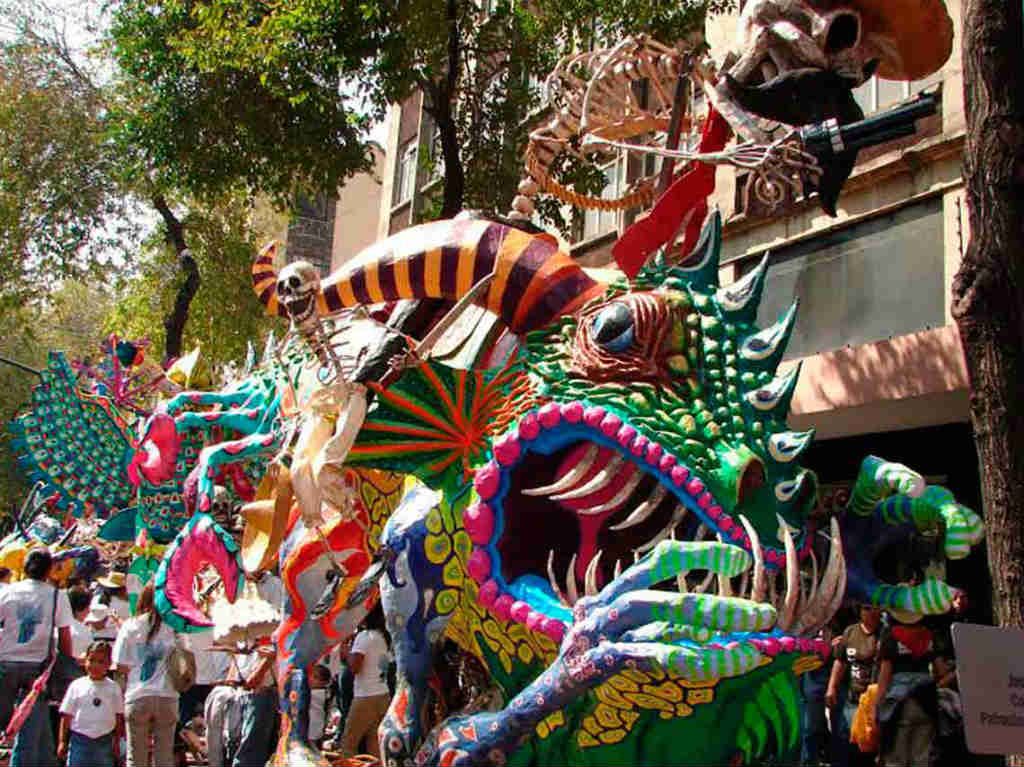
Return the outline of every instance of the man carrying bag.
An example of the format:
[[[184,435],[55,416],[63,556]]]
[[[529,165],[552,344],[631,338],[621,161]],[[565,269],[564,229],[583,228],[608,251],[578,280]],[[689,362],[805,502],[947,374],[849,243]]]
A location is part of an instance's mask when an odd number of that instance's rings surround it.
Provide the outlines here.
[[[15,705],[19,698],[32,692],[34,683],[48,671],[55,656],[54,629],[58,634],[57,645],[66,656],[71,654],[70,626],[72,615],[67,595],[46,582],[52,565],[52,557],[46,549],[35,549],[28,553],[24,567],[26,579],[11,585],[0,594],[0,621],[4,625],[0,635],[0,727],[7,728],[16,712]],[[29,712],[17,711],[25,717],[17,734],[11,759],[11,767],[43,766],[56,764],[53,734],[50,726],[46,696],[37,694]]]

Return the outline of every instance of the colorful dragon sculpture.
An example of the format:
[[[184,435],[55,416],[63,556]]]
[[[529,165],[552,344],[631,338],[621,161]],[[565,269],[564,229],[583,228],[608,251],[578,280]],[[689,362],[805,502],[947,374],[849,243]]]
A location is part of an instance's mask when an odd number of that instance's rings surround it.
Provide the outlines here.
[[[174,420],[147,398],[157,390],[168,392],[180,389],[170,378],[185,382],[196,365],[197,350],[159,377],[151,365],[140,369],[142,342],[128,342],[111,335],[102,345],[99,363],[69,361],[62,352],[53,352],[33,391],[31,404],[9,426],[21,468],[53,501],[55,512],[63,518],[62,524],[94,535],[88,542],[107,548],[129,548],[134,556],[129,569],[129,591],[136,591],[155,574],[167,545],[191,519],[194,506],[186,497],[189,474],[197,463],[203,443],[224,430],[242,427],[232,422],[212,424],[209,414],[187,411]],[[262,466],[238,463],[211,477],[231,487],[235,497],[248,500],[254,491],[245,471],[262,473]],[[262,369],[249,372],[235,388],[257,387]],[[185,409],[177,396],[170,401],[174,411]],[[204,405],[194,396],[184,403],[193,408]]]
[[[922,614],[948,610],[952,591],[938,580],[912,586],[880,583],[872,571],[872,548],[919,530],[942,528],[946,557],[963,557],[982,536],[979,517],[905,467],[867,458],[845,516],[822,537],[808,519],[816,500],[816,477],[798,463],[813,434],[790,431],[785,423],[799,370],[778,371],[797,308],[766,329],[754,324],[767,263],[730,286],[718,285],[721,220],[713,213],[687,265],[649,264],[631,283],[615,272],[587,272],[565,256],[548,237],[477,219],[417,226],[376,246],[359,267],[327,280],[316,304],[327,308],[405,298],[458,298],[480,275],[497,274],[482,302],[520,337],[518,348],[497,370],[454,370],[431,360],[412,366],[388,389],[370,382],[374,397],[347,461],[414,475],[438,494],[436,503],[422,510],[426,534],[415,539],[419,568],[388,571],[391,587],[416,591],[416,616],[446,618],[445,634],[482,660],[508,704],[502,711],[455,718],[428,732],[410,694],[397,696],[381,738],[391,761],[425,763],[723,763],[791,752],[799,731],[797,675],[820,664],[829,648],[814,637],[847,596]],[[422,675],[399,663],[408,690],[422,689]],[[429,631],[414,639],[398,633],[397,646],[422,644]],[[714,724],[715,738],[695,737]]]
[[[943,613],[953,597],[950,587],[935,578],[916,585],[884,583],[874,570],[874,555],[895,542],[922,532],[940,534],[946,558],[964,557],[982,536],[981,519],[907,467],[867,457],[844,514],[816,528],[816,477],[799,463],[814,434],[789,430],[786,422],[800,367],[779,368],[797,316],[795,306],[768,328],[755,324],[767,271],[766,261],[734,284],[719,285],[720,218],[712,212],[685,260],[648,257],[685,227],[685,243],[694,242],[715,178],[703,161],[752,121],[742,110],[798,128],[803,119],[861,123],[849,92],[877,67],[877,40],[859,32],[839,49],[788,20],[824,14],[815,3],[793,3],[785,24],[769,24],[775,6],[764,1],[740,21],[758,33],[739,69],[710,109],[696,160],[679,173],[643,226],[627,231],[614,253],[622,270],[584,270],[544,232],[470,216],[414,227],[379,243],[323,282],[308,263],[289,264],[278,274],[268,251],[253,266],[253,286],[269,311],[292,321],[291,349],[306,345],[276,373],[213,393],[185,393],[152,418],[135,467],[147,478],[180,474],[181,434],[197,428],[211,437],[191,472],[197,513],[177,536],[161,566],[162,610],[185,628],[209,624],[194,602],[193,577],[208,563],[218,568],[233,599],[243,564],[238,547],[210,517],[217,477],[248,460],[268,461],[267,497],[275,530],[263,547],[277,561],[287,591],[277,645],[284,720],[278,764],[316,763],[321,757],[306,739],[310,666],[354,628],[378,585],[396,647],[398,691],[379,734],[387,764],[728,764],[789,757],[799,737],[798,676],[821,665],[830,649],[817,635],[846,598],[918,614]],[[434,644],[450,638],[485,667],[501,705],[433,718],[424,710]],[[431,358],[439,330],[398,319],[367,334],[361,308],[412,300],[477,305],[482,331],[458,355]],[[853,165],[854,151],[835,122],[822,125],[840,162],[829,200]],[[757,106],[787,93],[800,105],[798,120]],[[852,3],[824,25],[868,21],[868,8]],[[810,150],[809,132],[780,138]],[[740,78],[754,63],[767,81]],[[780,41],[797,30],[792,58]],[[942,64],[940,45],[921,70]],[[831,84],[836,72],[847,73],[842,89]]]
[[[349,510],[324,517],[322,501],[296,500],[279,560],[289,593],[278,641],[286,727],[280,763],[313,762],[318,756],[304,737],[309,668],[360,616],[378,575],[395,640],[400,686],[380,735],[389,764],[562,763],[730,763],[791,754],[799,734],[798,675],[819,666],[830,650],[816,635],[847,597],[925,615],[948,610],[953,590],[936,579],[913,586],[882,583],[872,570],[872,554],[902,536],[940,530],[947,558],[963,557],[982,536],[980,518],[906,467],[866,458],[845,515],[817,531],[809,515],[816,502],[816,478],[798,462],[813,434],[788,430],[785,419],[800,369],[778,370],[797,309],[765,329],[754,324],[767,263],[730,286],[718,284],[721,222],[711,214],[694,253],[684,264],[648,263],[632,282],[616,271],[585,270],[560,251],[551,237],[472,217],[416,227],[375,246],[351,269],[312,286],[300,308],[324,317],[362,303],[429,298],[457,301],[468,293],[518,337],[480,352],[476,369],[461,369],[406,353],[390,363],[400,376],[353,377],[368,395],[336,397],[336,417],[318,423],[316,439],[300,437],[292,452],[292,474],[344,432],[356,432],[335,461],[415,477],[426,486],[371,519]],[[443,636],[453,640],[484,664],[506,705],[499,711],[456,714],[441,722],[427,721],[422,708],[432,644]],[[274,273],[263,258],[257,262],[257,286]]]

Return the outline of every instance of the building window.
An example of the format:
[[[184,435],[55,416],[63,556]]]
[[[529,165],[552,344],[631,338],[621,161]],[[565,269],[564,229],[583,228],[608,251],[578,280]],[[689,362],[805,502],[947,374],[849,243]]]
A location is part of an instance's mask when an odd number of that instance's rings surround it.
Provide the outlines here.
[[[417,151],[415,138],[399,151],[398,159],[396,166],[393,199],[393,205],[399,205],[411,199],[415,184]]]
[[[432,128],[428,153],[429,173],[428,183],[431,183],[443,177],[445,172],[444,158],[441,141],[440,130],[435,123]]]
[[[797,297],[801,301],[798,318],[785,358],[797,358],[922,331],[945,324],[943,219],[941,195],[778,250],[773,249],[758,320],[763,327],[776,321]],[[761,257],[748,260],[743,266],[750,270]]]
[[[581,241],[585,241],[601,235],[616,229],[618,221],[618,211],[590,209],[584,211]],[[605,184],[600,196],[604,199],[613,199],[619,196],[621,185],[622,164],[620,157],[601,168],[605,178]]]
[[[855,99],[866,115],[888,108],[905,100],[927,88],[941,82],[942,76],[941,70],[922,80],[912,82],[887,80],[874,76],[853,91]]]

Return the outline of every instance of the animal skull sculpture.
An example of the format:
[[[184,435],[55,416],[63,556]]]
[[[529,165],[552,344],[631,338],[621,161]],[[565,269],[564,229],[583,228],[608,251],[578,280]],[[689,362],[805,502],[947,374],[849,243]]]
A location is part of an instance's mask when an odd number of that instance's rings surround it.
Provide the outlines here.
[[[718,97],[737,104],[750,114],[795,127],[835,117],[841,125],[861,118],[850,92],[877,72],[883,78],[915,81],[938,70],[948,58],[952,43],[952,22],[942,0],[752,0],[744,7],[739,20],[736,51],[726,58],[722,80],[716,88]],[[732,126],[746,132],[731,119]],[[748,139],[765,137],[744,135]]]
[[[779,75],[796,69],[813,68],[832,71],[857,86],[870,77],[882,56],[888,54],[886,42],[875,35],[864,35],[861,12],[851,5],[830,3],[825,0],[806,2],[802,0],[755,0],[744,8],[739,20],[737,42],[739,54],[729,73],[739,84],[750,85],[770,81]]]
[[[279,273],[276,288],[278,299],[285,308],[295,328],[301,328],[309,324],[316,317],[316,298],[320,290],[320,275],[316,267],[305,261],[298,261],[287,264]]]

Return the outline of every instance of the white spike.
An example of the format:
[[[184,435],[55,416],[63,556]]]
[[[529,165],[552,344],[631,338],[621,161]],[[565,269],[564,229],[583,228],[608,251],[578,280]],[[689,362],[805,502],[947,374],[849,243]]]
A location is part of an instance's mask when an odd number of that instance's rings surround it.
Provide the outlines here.
[[[763,552],[758,535],[754,527],[744,515],[740,514],[739,518],[750,540],[751,550],[754,561],[754,569],[751,596],[749,597],[756,602],[763,602],[766,594],[765,574]]]
[[[811,578],[807,594],[801,605],[800,612],[802,613],[810,608],[814,603],[817,598],[818,576],[818,563],[812,546],[808,548],[811,561]]]
[[[667,538],[675,529],[678,524],[685,518],[687,511],[686,506],[678,505],[673,512],[673,514],[666,526],[653,538],[649,541],[636,549],[635,552],[644,553],[652,549],[659,543]]]
[[[558,583],[554,573],[554,551],[550,549],[547,564],[547,572],[549,579],[549,583],[560,602],[567,605],[565,597]]]
[[[642,503],[622,522],[609,528],[610,530],[615,531],[629,528],[638,525],[648,519],[668,493],[668,490],[663,485],[659,484],[649,498]]]
[[[816,634],[820,627],[829,621],[841,603],[845,595],[846,580],[845,563],[838,521],[833,517],[830,523],[830,539],[831,543],[829,557],[815,599],[808,616],[803,621],[806,627],[805,632],[809,635]]]
[[[577,556],[574,552],[569,564],[566,575],[566,585],[568,601],[568,605],[571,607],[575,605],[579,598],[579,596],[576,582],[575,567]]]
[[[599,564],[603,551],[599,549],[588,565],[586,570],[584,582],[585,590],[585,595],[590,596],[594,596],[598,593],[597,582],[597,574]]]
[[[634,564],[636,564],[639,560],[641,555],[640,555],[639,551],[635,550],[634,549],[633,554]]]
[[[598,515],[616,509],[624,503],[635,490],[645,475],[640,471],[634,467],[630,467],[633,471],[633,475],[629,478],[615,495],[607,501],[596,506],[592,507],[577,509],[576,513],[582,515]],[[559,500],[562,498],[553,498]]]
[[[800,595],[799,580],[799,564],[797,558],[796,549],[788,526],[780,515],[776,515],[783,532],[783,540],[786,556],[786,590],[783,610],[779,616],[777,623],[780,628],[785,631],[792,627]]]
[[[560,479],[554,483],[547,486],[522,490],[523,494],[532,496],[549,495],[562,492],[574,486],[577,481],[589,471],[598,455],[599,449],[597,445],[591,444],[586,449],[577,464]]]
[[[766,253],[757,267],[746,275],[732,284],[719,289],[716,293],[716,301],[726,312],[738,312],[746,310],[751,300],[758,291],[758,283],[765,278],[768,260],[768,254]]]
[[[605,488],[615,477],[621,467],[625,462],[625,458],[616,454],[597,474],[582,486],[566,492],[551,496],[552,500],[558,501],[575,499],[587,496]]]
[[[750,580],[750,575],[749,571],[745,571],[741,577],[738,594],[740,598],[748,599],[748,588]]]
[[[621,561],[617,559],[615,563],[613,574],[613,579],[618,579],[621,575],[622,570]]]

